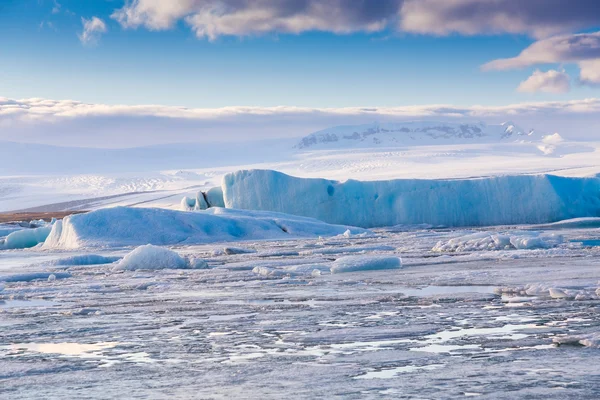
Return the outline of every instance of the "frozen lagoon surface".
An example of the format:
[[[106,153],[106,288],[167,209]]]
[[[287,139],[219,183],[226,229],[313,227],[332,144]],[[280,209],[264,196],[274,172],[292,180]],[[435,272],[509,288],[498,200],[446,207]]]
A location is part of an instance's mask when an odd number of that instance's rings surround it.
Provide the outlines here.
[[[177,252],[182,258],[206,260],[207,269],[124,270],[116,267],[135,247],[64,250],[7,250],[0,253],[0,397],[14,399],[49,398],[159,398],[461,398],[473,396],[492,399],[539,398],[597,398],[600,385],[600,312],[600,299],[595,291],[600,287],[600,230],[591,218],[572,223],[454,230],[405,228],[375,229],[372,235],[344,234],[332,237],[251,241],[163,247]],[[401,268],[330,274],[335,261],[344,257],[360,266],[362,258],[401,259]],[[540,246],[520,248],[509,244],[528,238],[543,238]]]

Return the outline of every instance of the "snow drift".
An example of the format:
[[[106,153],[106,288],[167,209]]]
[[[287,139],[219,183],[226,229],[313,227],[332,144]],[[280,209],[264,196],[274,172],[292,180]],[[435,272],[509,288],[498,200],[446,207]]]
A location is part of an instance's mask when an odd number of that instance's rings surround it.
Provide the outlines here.
[[[137,246],[147,244],[159,245],[190,244],[247,240],[280,239],[295,237],[332,236],[344,233],[348,228],[353,233],[362,233],[363,229],[329,224],[314,219],[270,212],[233,210],[221,208],[213,208],[205,211],[189,212],[162,209],[118,207],[98,210],[90,213],[68,216],[64,220],[56,222],[44,244],[43,248],[57,248],[70,249],[86,247]]]
[[[315,218],[329,223],[359,226],[366,228],[401,225],[429,224],[455,227],[462,226],[483,226],[513,224],[534,224],[554,222],[571,218],[600,216],[600,178],[570,178],[547,175],[502,176],[485,178],[449,180],[429,180],[407,179],[362,182],[354,180],[343,182],[321,179],[308,179],[292,177],[273,170],[242,170],[225,176],[222,185],[225,205],[229,208],[273,211]]]

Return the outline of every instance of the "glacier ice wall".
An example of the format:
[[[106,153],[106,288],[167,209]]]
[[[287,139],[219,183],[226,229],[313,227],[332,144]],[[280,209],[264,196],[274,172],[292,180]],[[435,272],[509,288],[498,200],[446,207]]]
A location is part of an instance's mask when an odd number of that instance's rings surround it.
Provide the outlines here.
[[[550,175],[532,175],[502,176],[472,179],[440,180],[405,179],[381,181],[363,181],[349,180],[345,182],[322,179],[309,179],[293,177],[273,170],[243,170],[225,175],[222,185],[225,206],[229,208],[273,211],[315,218],[330,223],[358,226],[366,228],[410,224],[425,224],[451,226],[488,226],[492,225],[548,223],[571,218],[600,216],[600,178],[569,178]]]

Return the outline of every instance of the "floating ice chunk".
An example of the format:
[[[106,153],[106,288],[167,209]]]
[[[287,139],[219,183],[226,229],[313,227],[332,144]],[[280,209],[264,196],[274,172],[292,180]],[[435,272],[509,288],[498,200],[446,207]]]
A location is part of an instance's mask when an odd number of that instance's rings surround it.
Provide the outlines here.
[[[208,264],[204,259],[193,257],[188,257],[187,260],[188,263],[191,269],[205,269],[209,268]]]
[[[206,261],[194,259],[190,261],[182,257],[174,251],[164,248],[152,245],[146,245],[138,247],[128,254],[116,265],[115,270],[135,270],[144,269],[149,270],[170,269],[206,268]]]
[[[196,205],[196,199],[194,198],[188,197],[186,196],[182,198],[180,205],[180,210],[185,211],[192,211],[195,209]]]
[[[600,217],[588,217],[586,218],[577,218],[560,221],[554,223],[538,225],[533,226],[534,229],[589,229],[600,228]]]
[[[363,233],[364,229],[329,224],[309,218],[270,212],[236,210],[220,208],[211,208],[205,211],[187,212],[162,209],[115,207],[67,217],[53,226],[52,231],[44,244],[44,248],[56,248],[71,249],[83,247],[132,246],[147,244],[159,245],[190,244],[247,240],[279,239],[297,237],[335,236],[349,229],[354,233]]]
[[[552,297],[554,299],[566,299],[570,297],[565,291],[557,288],[551,288],[547,291],[549,291],[550,297]]]
[[[11,233],[4,239],[3,243],[0,241],[0,250],[5,249],[19,249],[30,248],[44,242],[51,232],[51,226],[38,227],[40,228],[18,230]]]
[[[206,210],[209,206],[204,196],[204,193],[200,191],[197,194],[195,198],[185,196],[181,201],[180,206],[180,211],[189,211]]]
[[[220,207],[224,208],[225,206],[223,196],[223,192],[221,187],[214,187],[209,190],[205,193],[206,199],[208,203],[209,207]]]
[[[591,334],[573,335],[553,337],[553,342],[560,345],[581,345],[587,347],[600,348],[600,333],[589,333]]]
[[[52,265],[71,266],[91,265],[95,265],[108,264],[113,263],[121,259],[121,257],[113,256],[105,256],[91,254],[74,256],[73,256],[56,260],[51,263]]]
[[[570,178],[547,175],[500,176],[487,178],[444,180],[406,179],[364,182],[353,180],[343,182],[321,179],[308,179],[292,177],[276,171],[266,170],[246,170],[225,175],[222,184],[225,206],[231,208],[274,211],[316,218],[325,222],[365,227],[377,227],[424,224],[451,226],[478,226],[547,223],[571,218],[600,216],[600,178]]]
[[[12,283],[17,282],[28,282],[36,280],[48,280],[49,277],[53,275],[55,279],[63,279],[70,278],[72,274],[61,272],[33,272],[31,273],[16,274],[12,275],[0,276],[0,282]]]
[[[300,265],[295,265],[278,268],[266,266],[258,266],[253,269],[253,273],[266,277],[300,276],[320,276],[324,272],[329,272],[330,266],[326,264],[304,264]]]
[[[205,210],[212,207],[225,207],[223,199],[223,193],[221,187],[215,187],[205,192],[199,191],[195,198],[187,197],[187,196],[183,198],[180,204],[180,210],[185,211],[190,211]]]
[[[436,244],[431,251],[442,252],[458,252],[488,250],[541,249],[547,249],[558,245],[563,242],[562,236],[553,234],[547,235],[542,235],[536,232],[518,231],[505,233],[480,232],[458,237],[445,242],[441,241]]]
[[[256,251],[251,249],[247,249],[239,247],[232,247],[228,246],[226,247],[212,250],[211,255],[215,257],[217,256],[230,255],[249,254],[256,253]]]
[[[331,267],[331,273],[341,273],[363,271],[391,269],[399,269],[403,266],[400,257],[380,256],[345,256],[336,260]]]

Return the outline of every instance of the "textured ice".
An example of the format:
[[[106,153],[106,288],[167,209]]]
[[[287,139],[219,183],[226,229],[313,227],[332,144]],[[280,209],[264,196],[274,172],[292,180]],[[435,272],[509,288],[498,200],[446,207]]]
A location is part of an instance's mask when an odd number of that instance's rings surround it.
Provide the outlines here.
[[[114,268],[118,270],[137,270],[142,269],[147,270],[174,269],[205,268],[207,263],[200,259],[190,260],[182,257],[175,251],[165,248],[152,245],[148,245],[140,246],[135,249],[124,257]]]
[[[446,398],[465,398],[465,393],[482,393],[482,397],[495,399],[530,398],[597,398],[595,369],[590,367],[600,362],[600,351],[579,345],[593,345],[594,334],[600,333],[599,269],[600,248],[569,245],[575,240],[599,237],[596,228],[541,232],[561,234],[566,241],[560,248],[451,254],[432,253],[432,246],[472,231],[430,230],[399,232],[377,230],[369,237],[308,238],[223,244],[175,245],[180,258],[202,257],[212,267],[207,269],[114,271],[114,264],[79,266],[54,266],[51,261],[89,253],[111,257],[123,250],[103,247],[84,253],[80,250],[0,252],[2,275],[17,274],[0,294],[0,375],[4,377],[2,389],[16,399],[45,398],[117,398],[128,392],[144,398],[155,398],[157,386],[172,397],[239,398],[249,393],[252,398],[407,398],[438,398],[442,387]],[[339,254],[355,254],[361,250],[361,263],[385,256],[402,256],[403,270],[364,270],[346,274],[328,273]],[[75,354],[37,352],[30,344],[55,345],[99,345],[115,342],[115,346],[95,350],[84,359]],[[390,379],[354,379],[395,372],[410,373]],[[554,341],[567,335],[575,346],[559,346]],[[523,229],[485,228],[500,235]],[[228,246],[237,246],[249,252],[223,251]],[[443,364],[443,373],[426,367]],[[264,254],[291,254],[263,259]],[[132,379],[121,379],[125,370]],[[67,269],[70,278],[61,278]]]
[[[149,244],[159,245],[190,244],[247,240],[281,239],[294,237],[331,236],[340,234],[349,229],[355,233],[362,233],[364,229],[328,224],[314,219],[278,213],[257,211],[245,211],[217,208],[212,208],[206,211],[188,212],[160,209],[115,207],[117,208],[103,209],[88,213],[69,216],[55,224],[43,247],[72,249],[81,247],[126,246]]]
[[[451,180],[422,180],[408,179],[364,182],[352,180],[341,182],[329,180],[297,178],[273,170],[244,170],[225,175],[222,185],[226,207],[231,208],[282,212],[316,218],[325,222],[370,228],[387,226],[425,224],[451,226],[480,226],[548,223],[572,218],[600,216],[600,178],[568,178],[549,175],[527,175]]]
[[[4,239],[0,243],[0,250],[5,249],[19,249],[30,248],[44,242],[52,230],[50,226],[41,227],[32,229],[24,229],[12,232]]]
[[[458,252],[484,250],[539,249],[544,249],[553,247],[563,242],[561,235],[546,234],[542,235],[536,232],[515,232],[503,233],[493,232],[479,232],[457,237],[446,242],[440,241],[433,247],[432,251],[441,252]]]
[[[380,256],[372,256],[347,256],[339,258],[335,261],[331,267],[331,273],[340,273],[377,270],[395,269],[399,269],[403,266],[400,257]]]

